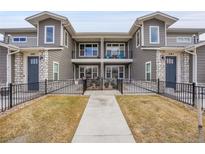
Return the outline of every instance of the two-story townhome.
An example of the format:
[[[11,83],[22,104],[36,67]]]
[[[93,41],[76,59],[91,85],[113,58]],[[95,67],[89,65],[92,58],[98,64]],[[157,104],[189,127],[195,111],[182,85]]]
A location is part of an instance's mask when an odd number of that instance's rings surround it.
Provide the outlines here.
[[[205,65],[204,61],[205,55],[205,43],[199,41],[199,35],[205,33],[205,29],[187,28],[170,28],[178,19],[169,15],[160,12],[156,12],[139,18],[135,21],[129,32],[76,32],[67,18],[63,16],[45,11],[25,19],[35,28],[12,28],[0,29],[0,33],[4,35],[4,42],[0,43],[0,82],[7,83],[13,82],[18,83],[36,82],[46,80],[44,79],[53,80],[78,79],[83,77],[90,78],[115,78],[141,80],[145,80],[149,81],[153,79],[157,79],[175,82],[196,82],[205,83],[205,74],[202,70]]]

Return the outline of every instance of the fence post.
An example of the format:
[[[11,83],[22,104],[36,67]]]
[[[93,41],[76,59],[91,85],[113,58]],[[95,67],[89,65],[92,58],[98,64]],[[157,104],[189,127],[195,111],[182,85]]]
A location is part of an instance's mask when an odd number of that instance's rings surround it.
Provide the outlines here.
[[[157,82],[157,93],[160,94],[160,79],[158,77]]]
[[[123,94],[123,79],[121,79],[121,94]]]
[[[9,86],[9,98],[10,102],[9,106],[11,109],[13,105],[12,102],[12,83],[10,83]]]
[[[85,79],[83,79],[83,95],[86,90],[87,80]]]
[[[45,79],[45,93],[46,95],[48,91],[47,90],[47,79]]]
[[[192,83],[192,104],[194,107],[195,103],[195,90],[196,84],[194,83]]]

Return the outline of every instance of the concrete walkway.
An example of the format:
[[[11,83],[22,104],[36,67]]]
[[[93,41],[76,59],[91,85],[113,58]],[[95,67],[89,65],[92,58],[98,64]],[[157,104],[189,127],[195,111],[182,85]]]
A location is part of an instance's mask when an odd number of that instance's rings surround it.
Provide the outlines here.
[[[84,94],[89,95],[90,95],[90,98],[87,106],[81,120],[73,139],[72,142],[77,143],[121,143],[119,142],[126,143],[134,143],[135,141],[131,132],[118,105],[114,96],[115,95],[120,93],[117,91],[89,91]]]

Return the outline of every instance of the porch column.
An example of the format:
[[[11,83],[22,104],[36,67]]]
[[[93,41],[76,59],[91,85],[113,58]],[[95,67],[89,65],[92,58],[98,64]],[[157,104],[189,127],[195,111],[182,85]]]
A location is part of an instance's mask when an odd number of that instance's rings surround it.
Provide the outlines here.
[[[15,54],[15,58],[14,73],[14,77],[15,75],[14,82],[17,83],[23,83],[24,79],[24,70],[23,57],[23,53],[19,52]]]
[[[8,49],[7,58],[7,84],[8,84],[12,82],[11,77],[12,79],[11,72],[11,60],[10,49]]]
[[[128,66],[128,78],[130,81],[131,77],[131,67],[130,69],[131,65],[130,63]]]
[[[74,80],[76,80],[76,67],[74,63],[73,67],[74,71]]]
[[[103,63],[104,55],[104,38],[101,38],[101,43],[100,48],[101,46],[101,52],[100,56],[101,60],[101,76],[100,74],[101,78],[104,78],[104,61]]]

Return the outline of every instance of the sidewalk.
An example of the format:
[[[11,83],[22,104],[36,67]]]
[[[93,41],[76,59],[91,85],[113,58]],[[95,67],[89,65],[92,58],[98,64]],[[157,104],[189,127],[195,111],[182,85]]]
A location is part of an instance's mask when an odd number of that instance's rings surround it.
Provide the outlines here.
[[[114,94],[119,94],[118,91],[90,91],[85,94],[90,95],[91,95],[89,101],[82,118],[72,141],[72,142],[77,143],[121,143],[119,142],[126,143],[134,143],[135,141],[131,132],[116,101]]]

